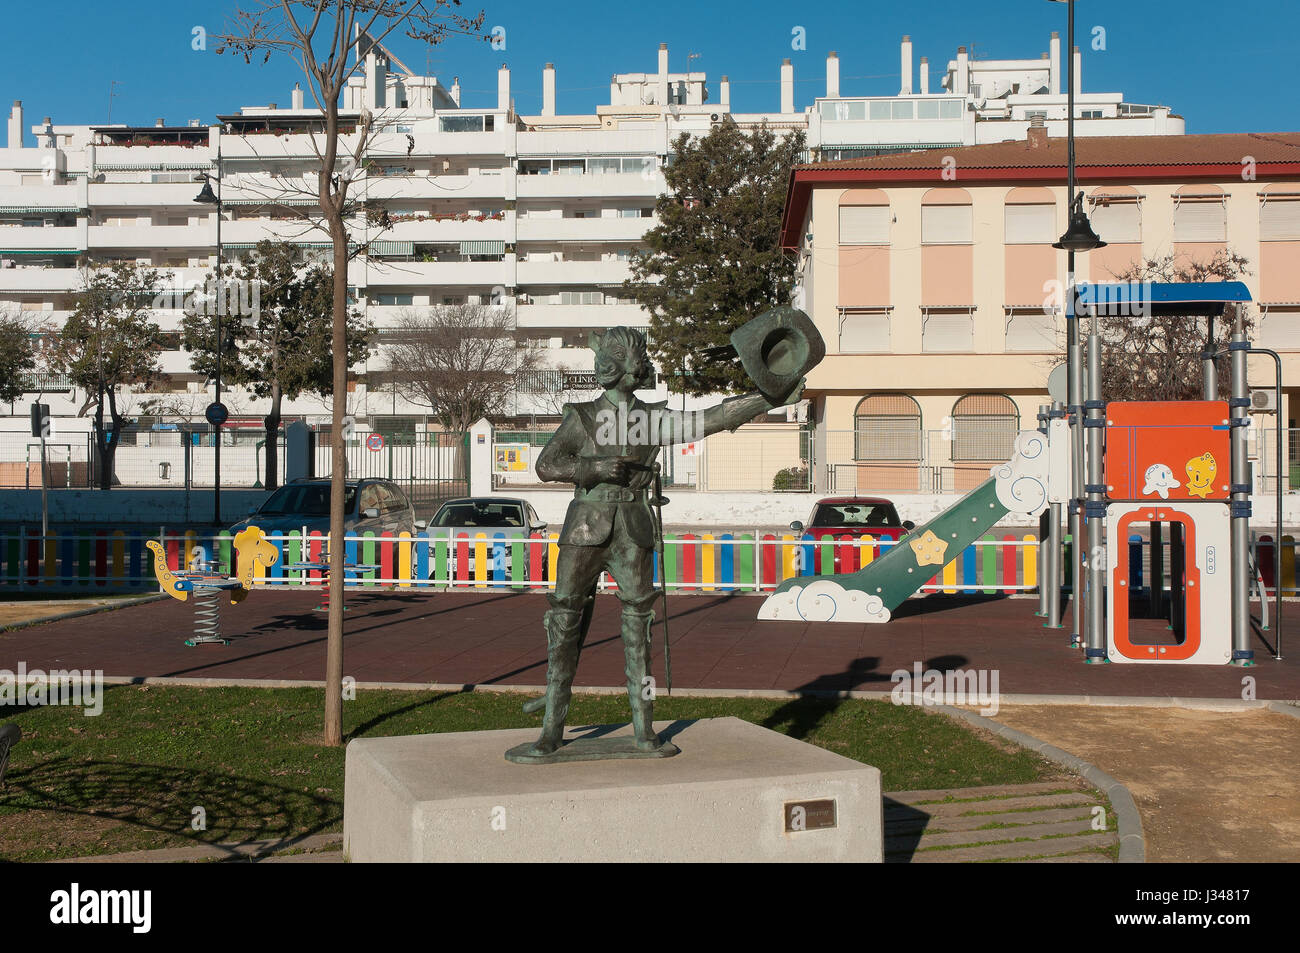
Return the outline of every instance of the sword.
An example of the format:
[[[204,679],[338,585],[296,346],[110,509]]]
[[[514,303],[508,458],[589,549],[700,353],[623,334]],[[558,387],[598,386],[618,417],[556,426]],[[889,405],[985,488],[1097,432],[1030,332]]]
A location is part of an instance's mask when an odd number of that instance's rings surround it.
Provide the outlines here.
[[[671,695],[672,681],[671,655],[668,625],[668,611],[666,585],[666,569],[664,559],[664,548],[662,506],[670,501],[662,495],[661,466],[657,461],[653,466],[654,480],[654,497],[652,501],[656,517],[656,537],[655,550],[658,563],[659,586],[663,607],[664,649],[665,676],[667,692]]]

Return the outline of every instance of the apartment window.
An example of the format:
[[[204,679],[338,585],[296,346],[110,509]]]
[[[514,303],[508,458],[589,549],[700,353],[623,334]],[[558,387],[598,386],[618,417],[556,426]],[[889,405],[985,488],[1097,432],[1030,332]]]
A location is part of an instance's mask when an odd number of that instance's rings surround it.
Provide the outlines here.
[[[1300,351],[1300,310],[1293,307],[1283,308],[1263,306],[1257,331],[1256,345],[1282,351]]]
[[[891,119],[892,115],[892,109],[890,100],[875,100],[870,102],[869,107],[869,116],[872,121],[887,121]]]
[[[618,217],[623,218],[638,218],[642,217],[642,210],[639,208],[623,208],[618,210]]]
[[[1018,409],[1012,399],[1000,394],[969,394],[959,399],[953,406],[952,455],[953,462],[966,461],[992,462],[1005,461],[1012,456],[1019,427]]]
[[[839,352],[844,353],[882,353],[890,351],[890,336],[889,313],[886,308],[875,309],[845,310],[841,312],[839,320]]]
[[[1039,309],[1014,309],[1009,309],[1006,319],[1004,349],[1008,352],[1053,353],[1058,351],[1058,334],[1055,314]]]
[[[566,174],[581,175],[585,173],[585,160],[581,159],[556,159],[553,164],[553,169],[556,174]]]
[[[476,132],[493,131],[494,125],[494,117],[490,115],[457,116],[440,116],[440,130],[444,132]]]
[[[1055,206],[1046,204],[1008,204],[1005,208],[1005,244],[1051,244],[1057,240],[1057,232],[1055,222]]]
[[[922,439],[920,407],[913,398],[900,394],[874,394],[863,398],[857,405],[854,415],[854,459],[861,461],[912,461],[921,459]]]
[[[1226,242],[1226,208],[1222,197],[1210,196],[1178,197],[1174,213],[1174,242]]]
[[[1093,205],[1090,218],[1094,229],[1102,240],[1110,244],[1141,243],[1141,210],[1138,196],[1134,194],[1112,195],[1094,195],[1092,199]]]
[[[839,121],[861,121],[866,119],[866,103],[861,101],[853,102],[835,101],[821,103],[821,115],[824,120]]]
[[[973,352],[973,309],[965,308],[952,308],[950,309],[922,309],[922,351],[941,353],[948,352]]]
[[[380,306],[411,306],[413,303],[413,294],[380,293],[373,296],[373,303]]]
[[[912,101],[907,100],[897,101],[892,103],[891,118],[895,120],[910,120],[914,118],[914,105]]]
[[[885,204],[878,206],[841,206],[839,210],[839,244],[844,245],[884,245],[889,243],[889,232],[892,219],[891,208]]]
[[[1100,109],[1087,109],[1080,112],[1080,118],[1087,119],[1098,119],[1103,118],[1103,111]]]
[[[923,244],[970,244],[973,239],[972,208],[970,205],[923,205],[921,220],[921,240]]]
[[[588,161],[588,171],[593,174],[619,174],[622,169],[622,161],[618,158],[593,158]]]
[[[1293,241],[1300,240],[1300,196],[1293,195],[1284,197],[1267,196],[1260,208],[1260,241]]]
[[[916,102],[917,119],[936,119],[940,118],[940,102],[936,100],[920,100]]]
[[[964,106],[962,100],[950,99],[948,100],[942,100],[940,104],[940,118],[945,119],[956,119],[961,118]]]
[[[564,305],[599,305],[604,304],[604,293],[597,291],[564,291],[559,293],[559,304]]]

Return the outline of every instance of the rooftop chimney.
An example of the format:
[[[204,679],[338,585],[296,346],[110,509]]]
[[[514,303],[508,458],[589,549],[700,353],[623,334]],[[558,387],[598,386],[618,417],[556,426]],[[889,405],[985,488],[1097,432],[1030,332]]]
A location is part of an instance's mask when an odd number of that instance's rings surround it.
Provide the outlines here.
[[[23,109],[21,100],[15,100],[11,112],[8,122],[8,135],[7,144],[9,148],[21,148],[23,144]]]
[[[498,72],[498,109],[509,109],[511,104],[510,89],[510,70],[506,64],[502,64]]]
[[[780,73],[780,112],[784,114],[790,114],[794,112],[794,90],[793,67],[789,58],[785,58],[782,63]]]
[[[458,76],[453,77],[453,83],[450,89],[450,96],[457,107],[459,107],[461,103],[461,89]]]
[[[723,112],[730,112],[730,85],[728,75],[723,75],[720,80],[719,91],[719,104]]]
[[[920,88],[919,90],[922,95],[929,95],[929,66],[927,57],[921,57],[920,62]]]
[[[831,51],[828,55],[826,63],[826,97],[831,98],[838,98],[840,94],[840,66],[836,51]]]
[[[542,116],[554,116],[556,107],[555,66],[551,63],[546,63],[543,72],[543,91]]]
[[[300,111],[304,109],[304,94],[299,84],[295,83],[295,87],[291,93],[291,106],[293,110]]]
[[[957,54],[956,74],[953,85],[953,93],[966,96],[969,92],[969,63],[967,50],[965,46],[959,46]]]
[[[160,117],[155,120],[155,128],[163,128],[166,126],[165,119]]]
[[[669,58],[667,43],[661,43],[659,47],[656,97],[656,104],[665,107],[668,103],[668,68]]]
[[[1031,117],[1027,133],[1027,144],[1030,149],[1046,148],[1048,144],[1048,132],[1044,119],[1037,114]]]
[[[1061,92],[1061,62],[1060,58],[1061,42],[1058,32],[1052,32],[1049,47],[1049,90],[1051,94],[1058,96]]]
[[[1075,96],[1079,97],[1082,91],[1081,86],[1081,55],[1078,45],[1073,48],[1073,87]]]
[[[899,95],[912,95],[912,44],[909,36],[905,35],[902,39],[900,50],[900,71],[902,80]]]

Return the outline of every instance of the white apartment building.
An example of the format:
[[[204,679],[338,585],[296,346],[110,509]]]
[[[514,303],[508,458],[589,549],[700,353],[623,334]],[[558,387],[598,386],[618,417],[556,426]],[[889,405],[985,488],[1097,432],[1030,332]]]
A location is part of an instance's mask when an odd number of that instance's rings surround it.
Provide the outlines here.
[[[373,425],[421,426],[430,409],[409,404],[384,382],[383,334],[408,309],[463,302],[511,306],[520,336],[544,345],[549,374],[516,400],[517,415],[555,415],[561,402],[593,386],[586,340],[590,329],[650,323],[640,307],[620,295],[629,256],[655,221],[654,208],[678,133],[703,134],[727,116],[742,126],[806,131],[811,156],[826,159],[1021,139],[1031,119],[1043,118],[1054,135],[1065,133],[1060,40],[1053,33],[1049,51],[1031,60],[976,61],[961,47],[932,92],[926,57],[914,72],[910,38],[900,45],[900,93],[885,97],[841,96],[839,55],[826,58],[826,93],[800,112],[795,109],[794,67],[788,58],[779,68],[779,109],[769,113],[732,113],[729,77],[721,76],[715,97],[703,72],[670,72],[668,48],[660,44],[656,72],[614,74],[607,104],[580,116],[559,112],[556,67],[545,64],[541,114],[516,114],[508,66],[500,66],[495,107],[462,107],[459,80],[446,88],[435,77],[415,75],[379,43],[371,47],[343,102],[344,127],[354,127],[365,110],[378,128],[350,190],[359,207],[349,226],[358,242],[373,244],[350,264],[349,282],[380,336],[349,397],[349,411]],[[263,237],[280,237],[302,245],[304,258],[328,249],[328,236],[302,220],[298,211],[313,206],[315,156],[311,133],[320,118],[295,87],[287,105],[271,104],[186,124],[63,126],[46,119],[24,132],[24,107],[16,101],[8,120],[8,146],[0,150],[0,311],[36,312],[55,333],[71,309],[86,266],[126,259],[157,266],[179,289],[199,284],[217,261],[239,260]],[[1077,131],[1082,136],[1180,134],[1184,123],[1166,107],[1127,104],[1120,93],[1083,93],[1076,51]],[[160,359],[174,405],[187,403],[198,420],[213,391],[179,348],[180,311],[164,309],[156,315],[172,346]],[[88,429],[84,396],[49,375],[32,381],[32,397],[49,402],[63,432]],[[266,406],[238,392],[224,394],[238,424],[258,425]],[[218,176],[224,215],[194,201],[200,173]],[[318,399],[304,398],[285,406],[287,417],[325,418],[329,407]],[[27,398],[0,410],[0,431],[26,429]],[[390,225],[380,232],[372,222],[382,214]]]

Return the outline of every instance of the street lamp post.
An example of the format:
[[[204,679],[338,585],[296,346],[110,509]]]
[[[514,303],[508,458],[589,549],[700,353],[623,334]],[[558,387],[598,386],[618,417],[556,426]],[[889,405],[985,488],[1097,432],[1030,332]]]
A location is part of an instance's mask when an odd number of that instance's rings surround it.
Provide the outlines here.
[[[1075,39],[1075,0],[1051,0],[1067,4],[1067,204],[1069,215],[1067,230],[1053,246],[1067,251],[1067,275],[1065,304],[1067,327],[1067,370],[1068,412],[1072,436],[1072,498],[1069,517],[1073,543],[1072,592],[1073,625],[1072,644],[1079,645],[1083,639],[1082,579],[1086,568],[1088,580],[1088,605],[1085,656],[1088,663],[1106,661],[1102,624],[1104,608],[1102,603],[1104,568],[1081,544],[1084,514],[1086,508],[1089,545],[1095,547],[1102,534],[1104,496],[1100,489],[1102,478],[1101,442],[1104,414],[1100,397],[1100,342],[1097,316],[1093,314],[1088,337],[1087,396],[1084,400],[1083,355],[1077,310],[1078,300],[1075,278],[1075,254],[1106,246],[1094,232],[1083,208],[1083,195],[1076,189],[1074,63]],[[1084,484],[1085,429],[1087,433],[1087,480]]]
[[[221,243],[222,201],[212,188],[212,181],[221,182],[220,176],[201,172],[197,178],[203,181],[203,188],[193,201],[207,205],[214,205],[216,210],[216,289],[218,300],[215,308],[216,332],[215,401],[205,410],[205,417],[214,429],[214,470],[213,525],[221,525],[221,457],[222,437],[221,428],[228,417],[228,412],[221,400],[223,333],[221,317],[224,296],[221,291],[222,248]],[[218,173],[220,170],[220,159],[218,155]]]

